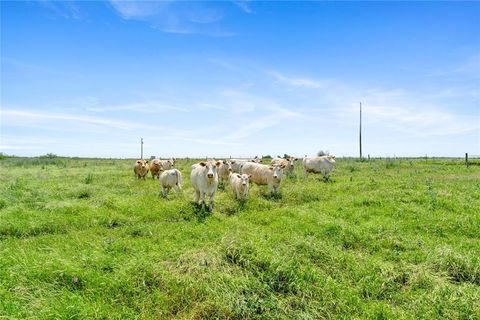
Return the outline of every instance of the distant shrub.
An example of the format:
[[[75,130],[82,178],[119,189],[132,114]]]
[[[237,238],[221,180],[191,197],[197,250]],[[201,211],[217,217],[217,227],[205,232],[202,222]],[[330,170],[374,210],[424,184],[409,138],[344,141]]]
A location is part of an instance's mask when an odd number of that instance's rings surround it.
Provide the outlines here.
[[[2,160],[8,158],[8,156],[2,152],[0,152],[0,160]]]
[[[272,156],[270,155],[264,155],[266,156],[262,156],[262,160],[266,159],[269,160],[267,159],[272,159]]]
[[[47,153],[46,155],[39,156],[39,158],[43,158],[52,159],[59,157],[55,154],[51,153]]]

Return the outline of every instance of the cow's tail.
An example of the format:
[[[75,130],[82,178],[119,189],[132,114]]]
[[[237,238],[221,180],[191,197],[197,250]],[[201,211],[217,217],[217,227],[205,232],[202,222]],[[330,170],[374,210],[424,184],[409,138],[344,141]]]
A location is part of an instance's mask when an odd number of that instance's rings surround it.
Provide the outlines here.
[[[178,169],[175,169],[175,174],[177,178],[177,183],[178,187],[181,187],[182,183],[182,177]]]

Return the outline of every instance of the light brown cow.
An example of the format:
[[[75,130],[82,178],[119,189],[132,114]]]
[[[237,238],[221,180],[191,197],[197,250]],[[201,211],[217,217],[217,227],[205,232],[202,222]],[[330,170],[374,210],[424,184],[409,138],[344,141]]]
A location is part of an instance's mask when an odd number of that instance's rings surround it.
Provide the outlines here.
[[[243,164],[248,162],[255,163],[261,163],[262,161],[260,158],[256,157],[252,159],[230,159],[232,170],[232,172],[237,173],[241,173],[241,168]]]
[[[159,178],[162,170],[163,170],[159,159],[154,159],[150,164],[150,171],[153,179],[158,178]]]
[[[153,159],[150,165],[150,169],[152,176],[153,180],[155,178],[159,178],[162,171],[166,170],[170,170],[175,164],[176,160],[175,158],[171,158],[167,160]]]
[[[282,172],[284,168],[283,166],[271,166],[249,162],[248,162],[243,164],[241,169],[243,174],[247,174],[251,175],[251,181],[258,185],[268,185],[268,190],[270,194],[277,192],[282,178]]]
[[[149,167],[148,160],[137,160],[135,163],[134,168],[134,172],[138,179],[143,178],[145,181],[145,178],[149,171]]]
[[[285,167],[284,171],[287,175],[291,174],[290,175],[294,173],[294,169],[295,161],[297,161],[299,159],[294,157],[290,157],[286,159],[284,158],[276,158],[272,159],[271,164],[272,165],[282,165]]]
[[[218,168],[218,174],[219,182],[224,184],[224,183],[228,181],[229,177],[229,175],[232,171],[232,164],[230,160],[223,160]]]

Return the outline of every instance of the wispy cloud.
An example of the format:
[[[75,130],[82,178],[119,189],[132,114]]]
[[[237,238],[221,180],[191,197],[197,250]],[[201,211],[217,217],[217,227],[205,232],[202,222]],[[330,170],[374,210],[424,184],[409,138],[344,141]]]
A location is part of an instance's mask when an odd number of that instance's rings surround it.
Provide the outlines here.
[[[220,23],[224,16],[223,11],[214,5],[214,3],[205,2],[161,1],[156,2],[144,1],[132,1],[110,0],[112,7],[123,19],[144,21],[150,24],[152,28],[157,29],[163,32],[182,34],[199,34],[222,37],[235,35],[231,32],[226,31],[221,28]]]
[[[127,104],[106,106],[102,106],[96,105],[87,107],[86,110],[94,112],[105,112],[124,111],[128,111],[144,113],[159,113],[167,111],[187,112],[188,109],[181,107],[174,106],[167,104],[159,102],[140,102],[138,103],[133,103]]]
[[[251,14],[253,13],[253,10],[250,8],[249,3],[251,1],[247,0],[236,0],[238,1],[233,1],[234,4],[239,7],[242,11],[246,13]]]
[[[60,1],[44,0],[38,0],[38,3],[52,12],[57,16],[60,16],[66,19],[82,20],[87,17],[85,12],[81,11],[75,3],[75,1],[67,0]]]
[[[229,107],[226,109],[238,116],[238,124],[224,137],[228,140],[239,140],[247,138],[269,128],[274,127],[289,119],[306,119],[305,115],[288,108],[270,97],[259,94],[253,94],[233,89],[222,91],[222,95],[228,99],[222,103]]]
[[[393,90],[383,90],[377,89],[364,92],[366,93],[360,98],[363,102],[363,117],[365,122],[371,124],[373,128],[382,128],[391,132],[396,132],[407,137],[429,137],[459,135],[471,132],[480,132],[480,114],[474,115],[463,115],[445,110],[440,105],[436,105],[435,102],[410,91],[397,89]],[[339,108],[338,113],[339,117],[354,118],[358,117],[358,103],[350,103],[349,107]]]
[[[328,83],[323,80],[313,80],[308,78],[302,77],[297,77],[287,76],[283,74],[276,71],[269,71],[267,73],[274,77],[279,83],[294,87],[300,87],[304,88],[313,89],[324,88]]]
[[[358,116],[358,104],[361,100],[364,106],[363,110],[364,120],[368,123],[374,123],[375,127],[386,132],[395,132],[406,137],[427,137],[459,135],[471,132],[480,132],[480,114],[474,115],[463,115],[449,111],[445,101],[426,92],[413,91],[401,88],[388,89],[382,88],[364,88],[348,83],[325,79],[320,80],[301,77],[288,77],[277,71],[271,71],[270,75],[283,84],[304,89],[302,96],[307,96],[313,103],[306,102],[306,110],[312,113],[312,117],[320,111],[324,112],[320,118],[329,117],[330,121],[341,123],[355,123]],[[460,98],[466,94],[465,88],[448,89],[445,93],[451,98]],[[474,97],[478,92],[474,89],[467,87],[470,97]],[[308,91],[313,88],[317,90]]]
[[[28,110],[8,109],[2,108],[1,113],[2,117],[2,121],[10,125],[22,126],[26,126],[34,124],[41,124],[47,122],[54,127],[54,122],[61,123],[67,122],[75,124],[85,124],[106,127],[124,130],[132,130],[138,128],[143,128],[150,127],[143,124],[135,123],[107,118],[61,113],[55,113],[32,111]]]

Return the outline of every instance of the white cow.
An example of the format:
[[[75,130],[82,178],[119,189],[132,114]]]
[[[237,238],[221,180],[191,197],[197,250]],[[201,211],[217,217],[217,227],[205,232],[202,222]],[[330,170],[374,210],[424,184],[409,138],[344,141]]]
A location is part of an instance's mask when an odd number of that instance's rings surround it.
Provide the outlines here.
[[[232,170],[235,173],[241,173],[241,168],[243,164],[248,162],[255,163],[261,163],[262,160],[260,158],[256,157],[257,158],[249,159],[230,159]]]
[[[241,175],[237,173],[230,173],[229,179],[235,198],[239,200],[246,200],[248,196],[249,190],[249,180],[251,176],[247,174],[243,174]]]
[[[175,158],[171,158],[167,160],[160,160],[161,169],[164,170],[168,170],[172,169],[173,166],[174,168],[175,162]]]
[[[218,186],[218,179],[217,168],[220,166],[221,162],[219,161],[210,160],[210,161],[201,162],[197,164],[192,165],[191,178],[192,185],[195,191],[195,201],[198,205],[200,199],[202,203],[202,208],[205,208],[205,196],[208,196],[210,199],[209,208],[210,212],[213,208],[214,200],[214,196]]]
[[[247,174],[251,175],[251,181],[259,185],[268,185],[268,190],[270,194],[277,192],[282,178],[282,171],[284,167],[280,166],[271,166],[250,162],[248,162],[242,165],[242,174]]]
[[[224,183],[227,181],[228,181],[230,173],[232,172],[232,164],[230,160],[223,160],[218,168],[218,173],[219,181],[220,183]]]
[[[282,158],[273,158],[271,162],[271,165],[282,165],[285,167],[284,172],[287,174],[293,174],[294,170],[295,161],[299,159],[298,158],[290,157],[286,159]]]
[[[182,183],[182,176],[180,171],[176,169],[169,169],[171,170],[166,170],[161,173],[159,178],[160,182],[160,186],[162,190],[163,196],[166,197],[170,189],[174,188],[178,194],[179,190],[180,191]]]
[[[335,162],[335,155],[326,155],[324,156],[310,157],[304,157],[303,162],[304,170],[305,174],[310,173],[322,173],[324,181],[328,181],[330,174],[334,167]]]

